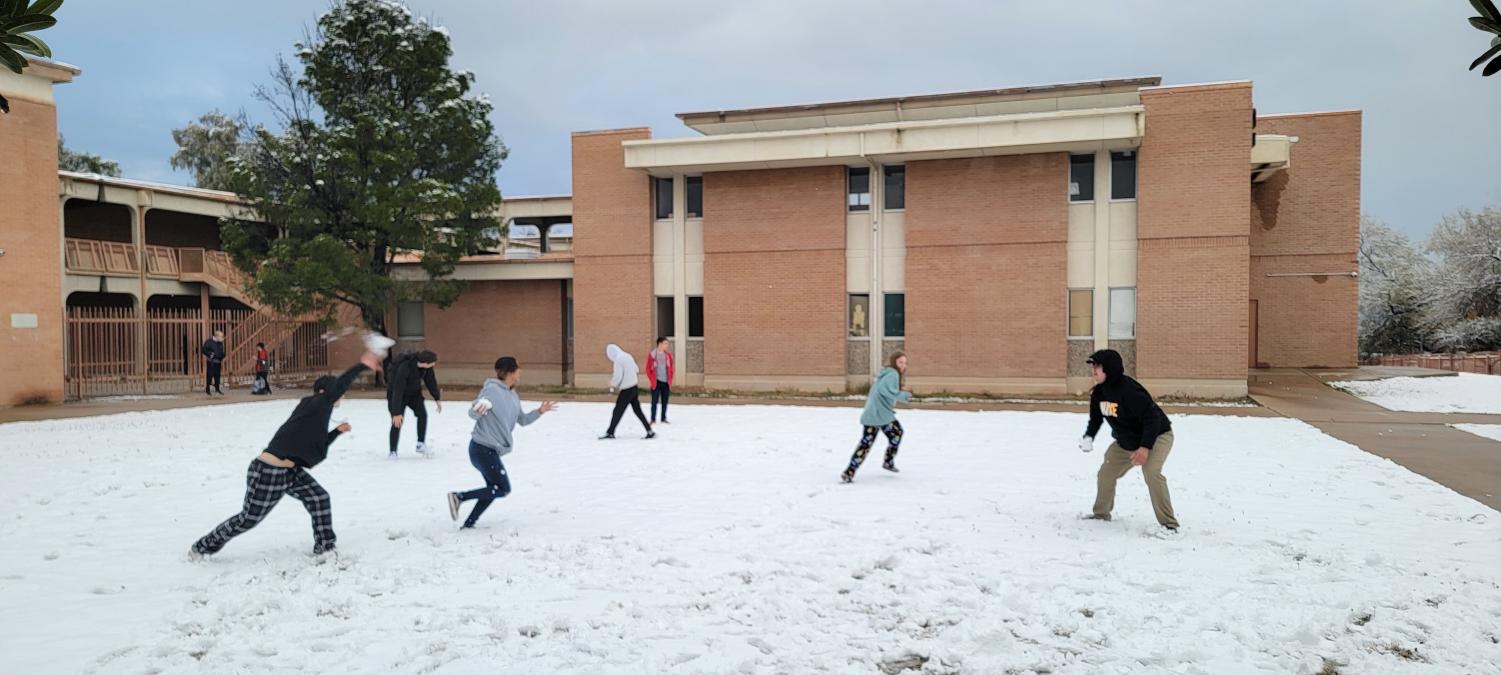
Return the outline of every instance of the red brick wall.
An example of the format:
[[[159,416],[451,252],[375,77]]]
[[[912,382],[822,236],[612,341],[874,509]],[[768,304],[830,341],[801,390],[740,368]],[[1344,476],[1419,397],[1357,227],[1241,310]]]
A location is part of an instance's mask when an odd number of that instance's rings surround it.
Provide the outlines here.
[[[1267,277],[1265,273],[1356,272],[1360,213],[1361,113],[1353,111],[1261,117],[1257,132],[1296,136],[1300,140],[1292,146],[1290,167],[1252,188],[1250,294],[1259,304],[1258,362],[1271,366],[1302,367],[1350,367],[1357,363],[1358,279],[1346,276],[1296,277]]]
[[[63,397],[64,373],[61,281],[62,277],[57,166],[56,110],[53,106],[8,94],[11,113],[0,116],[0,203],[0,247],[6,251],[0,262],[0,367],[6,374],[0,381],[0,407],[37,400],[60,401]],[[37,328],[12,328],[12,314],[36,314]]]
[[[928,377],[1064,377],[1066,362],[1066,328],[1067,154],[1046,154],[909,162],[906,171],[906,348],[914,360],[913,373]]]
[[[651,256],[651,216],[649,183],[646,174],[625,168],[622,141],[650,138],[646,128],[574,134],[572,139],[573,207],[575,271],[574,283],[575,355],[576,374],[609,376],[613,368],[605,356],[606,344],[615,343],[636,356],[640,366],[653,338],[653,294]]]
[[[1248,342],[1251,89],[1249,82],[1142,90],[1141,98],[1146,110],[1146,132],[1138,157],[1138,234],[1137,353],[1139,378],[1245,380]]]
[[[522,281],[471,281],[457,302],[445,310],[429,304],[424,310],[424,346],[439,355],[439,371],[454,369],[489,372],[498,356],[515,356],[526,372],[556,380],[563,367],[563,283],[556,280],[526,280]]]
[[[704,176],[704,265],[705,373],[710,376],[756,375],[843,376],[845,367],[845,170],[842,166],[710,173]]]

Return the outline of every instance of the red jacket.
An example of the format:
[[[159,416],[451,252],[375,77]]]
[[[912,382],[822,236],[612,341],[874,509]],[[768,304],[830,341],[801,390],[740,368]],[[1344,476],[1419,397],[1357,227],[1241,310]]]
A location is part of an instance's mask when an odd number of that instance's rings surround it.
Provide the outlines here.
[[[656,361],[658,354],[657,350],[653,349],[648,354],[646,365],[647,373],[649,377],[650,385],[651,390],[656,390],[657,380],[656,376],[657,372],[656,367]],[[669,351],[664,353],[666,361],[669,385],[673,381],[675,369],[672,353]]]

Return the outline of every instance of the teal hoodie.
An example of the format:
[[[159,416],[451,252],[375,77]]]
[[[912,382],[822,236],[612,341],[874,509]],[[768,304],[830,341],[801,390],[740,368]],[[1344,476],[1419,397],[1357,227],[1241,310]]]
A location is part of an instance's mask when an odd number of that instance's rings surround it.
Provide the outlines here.
[[[895,420],[895,406],[897,402],[910,402],[911,394],[900,389],[900,375],[895,369],[888,367],[881,372],[872,386],[861,416],[861,424],[865,426],[884,427]]]

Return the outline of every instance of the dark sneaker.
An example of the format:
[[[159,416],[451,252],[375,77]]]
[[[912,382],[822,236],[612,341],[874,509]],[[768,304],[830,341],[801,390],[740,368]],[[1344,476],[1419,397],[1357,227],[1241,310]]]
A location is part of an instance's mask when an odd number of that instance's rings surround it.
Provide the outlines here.
[[[335,544],[331,542],[329,543],[321,543],[315,544],[313,551],[313,555],[323,555],[335,552],[336,548]]]
[[[854,475],[847,473],[842,473],[840,477],[841,483],[845,484],[849,484],[853,482]]]
[[[607,433],[600,436],[599,435],[598,440],[613,440],[615,437],[613,433]]]
[[[656,437],[656,433],[653,431],[648,431],[644,438],[648,440]]]
[[[882,468],[885,470],[892,472],[899,473],[900,471],[892,462],[886,462],[888,463],[883,463]]]
[[[457,516],[459,511],[460,501],[458,493],[454,492],[450,492],[447,496],[447,500],[450,513],[452,520],[457,521]]]

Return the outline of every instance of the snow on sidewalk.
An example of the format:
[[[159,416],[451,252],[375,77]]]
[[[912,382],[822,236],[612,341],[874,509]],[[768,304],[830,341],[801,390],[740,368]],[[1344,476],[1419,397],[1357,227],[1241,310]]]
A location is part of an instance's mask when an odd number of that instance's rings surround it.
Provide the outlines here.
[[[1501,441],[1501,425],[1461,424],[1450,425],[1457,429],[1483,437],[1498,441]]]
[[[280,401],[1,425],[0,524],[0,646],[7,672],[704,673],[808,672],[865,673],[911,665],[929,672],[1176,673],[1313,673],[1329,658],[1347,673],[1498,672],[1501,657],[1496,561],[1501,559],[1501,515],[1396,465],[1284,418],[1175,417],[1176,444],[1167,467],[1184,532],[1161,539],[1138,472],[1122,479],[1114,523],[1076,521],[1092,500],[1100,452],[1077,452],[1082,413],[906,411],[900,475],[880,470],[880,444],[852,486],[835,483],[858,436],[858,410],[814,407],[678,406],[656,441],[639,440],[639,426],[627,419],[616,442],[596,441],[610,406],[574,403],[517,433],[518,449],[505,458],[515,491],[488,512],[477,531],[457,532],[446,511],[444,492],[481,485],[464,452],[469,422],[458,405],[431,420],[437,459],[412,458],[410,430],[399,462],[385,460],[387,416],[381,401],[348,400],[336,413],[356,426],[314,473],[332,494],[339,557],[315,562],[307,514],[288,498],[263,523],[203,563],[186,559],[190,543],[239,508],[247,465],[295,403]]]
[[[1416,412],[1501,414],[1501,376],[1466,373],[1458,373],[1454,376],[1416,377],[1400,377],[1367,381],[1331,381],[1330,385],[1393,411]]]

